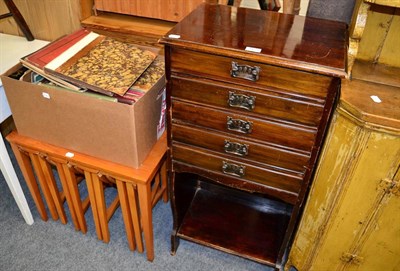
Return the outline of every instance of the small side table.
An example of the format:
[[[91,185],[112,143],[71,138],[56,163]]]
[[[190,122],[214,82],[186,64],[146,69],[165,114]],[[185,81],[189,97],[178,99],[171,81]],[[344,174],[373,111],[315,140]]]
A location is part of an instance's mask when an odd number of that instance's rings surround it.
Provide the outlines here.
[[[36,40],[29,42],[23,37],[4,34],[0,34],[0,74],[2,74],[18,62],[20,58],[39,49],[47,44],[47,41]],[[0,139],[0,168],[16,202],[27,224],[32,225],[34,221],[28,205],[13,167],[3,140],[3,136]],[[0,79],[0,123],[1,123],[12,114],[6,99],[2,84]]]
[[[4,142],[1,136],[0,143],[0,169],[6,181],[15,200],[18,206],[25,221],[28,225],[32,225],[34,221],[28,205],[25,197],[10,159]]]
[[[131,250],[135,249],[135,241],[138,246],[138,252],[144,252],[140,234],[143,232],[148,261],[154,260],[153,232],[152,223],[152,207],[162,198],[164,202],[168,202],[167,179],[167,142],[165,133],[156,143],[145,160],[139,168],[130,167],[104,160],[50,144],[20,135],[15,130],[6,137],[11,145],[26,181],[39,211],[42,215],[42,219],[47,220],[47,216],[33,171],[30,167],[31,163],[26,159],[38,155],[46,160],[58,161],[65,170],[58,170],[58,174],[65,175],[68,167],[76,167],[83,171],[87,184],[96,229],[99,239],[107,243],[109,241],[108,222],[110,215],[106,209],[104,198],[104,192],[100,187],[99,176],[104,176],[109,180],[116,183],[129,246]],[[78,219],[81,231],[86,232],[82,225],[85,225],[84,214],[81,207],[75,203],[80,201],[78,192],[71,190],[73,179],[67,179],[68,185],[63,186],[66,195],[70,195],[74,203],[72,208]],[[42,186],[50,182],[48,179],[39,181]],[[48,196],[46,202],[51,201]],[[24,161],[23,155],[27,157]]]

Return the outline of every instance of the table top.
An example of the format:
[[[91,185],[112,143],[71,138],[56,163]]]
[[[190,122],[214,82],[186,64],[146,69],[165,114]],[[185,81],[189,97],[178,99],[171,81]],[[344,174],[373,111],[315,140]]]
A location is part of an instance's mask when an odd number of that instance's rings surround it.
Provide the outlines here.
[[[13,66],[18,63],[20,58],[29,54],[41,48],[49,43],[48,41],[44,41],[36,39],[32,41],[27,41],[25,37],[16,36],[12,35],[4,34],[0,33],[0,74],[2,74],[6,71]],[[0,79],[0,81],[0,87],[2,84]]]
[[[41,48],[49,43],[48,41],[36,40],[31,41],[27,41],[25,37],[23,37],[5,34],[0,33],[0,75],[18,63],[20,58],[25,56]],[[6,119],[7,117],[11,115],[11,112],[5,96],[4,90],[2,88],[2,83],[0,78],[0,123]]]
[[[10,142],[22,147],[39,152],[45,153],[53,158],[57,158],[62,160],[66,160],[72,164],[78,164],[85,167],[97,170],[118,179],[138,184],[139,183],[145,184],[146,183],[151,182],[159,167],[163,163],[163,159],[167,154],[168,151],[166,134],[165,132],[155,144],[145,160],[139,168],[135,168],[115,163],[81,153],[66,149],[61,146],[52,145],[45,142],[33,139],[32,138],[20,135],[15,131],[13,131],[5,138]]]
[[[400,88],[388,85],[379,84],[356,79],[350,80],[343,80],[341,92],[340,107],[350,113],[357,121],[362,122],[372,128],[389,130],[397,135],[400,135]]]

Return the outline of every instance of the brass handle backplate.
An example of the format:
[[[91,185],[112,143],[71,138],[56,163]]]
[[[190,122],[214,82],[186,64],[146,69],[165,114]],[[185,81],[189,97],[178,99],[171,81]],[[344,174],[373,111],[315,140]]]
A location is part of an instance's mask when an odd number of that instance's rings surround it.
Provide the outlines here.
[[[254,96],[249,96],[241,94],[237,94],[231,91],[229,91],[228,104],[230,107],[234,107],[241,108],[251,111],[255,108],[255,101],[256,97]]]
[[[246,167],[242,165],[238,165],[224,161],[223,160],[222,169],[223,173],[237,177],[243,177],[245,174],[245,169]]]
[[[227,119],[227,129],[229,130],[238,132],[248,134],[252,132],[253,124],[252,122],[238,119],[233,119],[232,117],[228,116]]]
[[[234,154],[240,156],[244,156],[248,155],[249,147],[249,145],[245,144],[238,143],[234,142],[230,142],[229,140],[225,140],[224,145],[224,151],[227,153]]]
[[[231,64],[232,65],[231,70],[231,76],[236,78],[240,78],[256,82],[259,79],[260,67],[257,66],[241,65],[234,61],[232,61]]]

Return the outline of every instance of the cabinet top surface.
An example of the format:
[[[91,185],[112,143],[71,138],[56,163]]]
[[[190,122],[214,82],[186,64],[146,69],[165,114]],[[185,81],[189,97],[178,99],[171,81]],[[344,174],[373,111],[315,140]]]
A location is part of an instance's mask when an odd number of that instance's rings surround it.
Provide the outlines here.
[[[219,54],[232,55],[242,58],[308,71],[342,77],[346,75],[347,43],[347,27],[344,23],[295,15],[285,14],[269,11],[233,7],[224,5],[215,5],[203,4],[187,16],[160,40],[161,43],[196,50]],[[253,52],[258,49],[262,52]]]
[[[349,112],[354,118],[371,126],[376,126],[392,130],[396,132],[396,134],[400,134],[400,88],[392,86],[379,84],[355,79],[353,80],[343,80],[341,92],[340,107]]]

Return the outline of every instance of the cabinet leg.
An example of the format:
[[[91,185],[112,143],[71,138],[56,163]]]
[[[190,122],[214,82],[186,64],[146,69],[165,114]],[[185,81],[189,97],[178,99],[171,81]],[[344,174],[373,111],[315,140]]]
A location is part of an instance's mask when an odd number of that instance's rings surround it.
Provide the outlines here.
[[[177,237],[175,232],[171,234],[171,254],[173,257],[176,253],[177,249],[179,245],[179,241],[180,241],[179,237]]]

